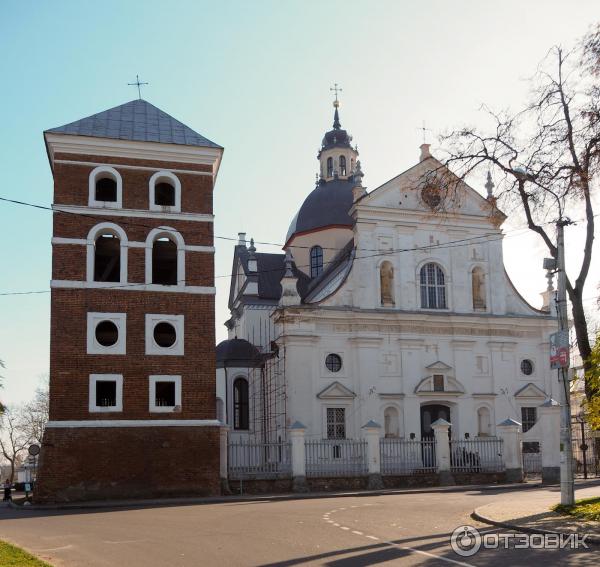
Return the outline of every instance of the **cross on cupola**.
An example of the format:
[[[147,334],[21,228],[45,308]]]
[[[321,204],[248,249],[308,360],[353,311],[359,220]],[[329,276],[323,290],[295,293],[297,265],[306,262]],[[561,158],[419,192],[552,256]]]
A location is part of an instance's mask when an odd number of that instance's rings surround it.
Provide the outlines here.
[[[338,92],[342,92],[343,89],[340,86],[339,88],[337,83],[334,83],[334,87],[330,88],[330,92],[331,91],[335,93],[335,101],[333,102],[333,106],[337,108],[339,107]]]
[[[139,75],[136,74],[136,81],[131,83],[128,83],[129,86],[137,86],[139,99],[141,100],[141,86],[144,86],[150,84],[147,82],[141,82],[139,79]]]

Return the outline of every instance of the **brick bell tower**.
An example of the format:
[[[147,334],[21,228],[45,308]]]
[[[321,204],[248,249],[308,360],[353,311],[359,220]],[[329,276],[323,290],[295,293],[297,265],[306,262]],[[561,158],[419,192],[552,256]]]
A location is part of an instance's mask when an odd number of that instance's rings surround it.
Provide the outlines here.
[[[51,302],[50,419],[44,436],[35,498],[38,502],[219,493],[219,423],[216,419],[214,308],[213,188],[224,149],[141,98],[43,133],[54,178]]]

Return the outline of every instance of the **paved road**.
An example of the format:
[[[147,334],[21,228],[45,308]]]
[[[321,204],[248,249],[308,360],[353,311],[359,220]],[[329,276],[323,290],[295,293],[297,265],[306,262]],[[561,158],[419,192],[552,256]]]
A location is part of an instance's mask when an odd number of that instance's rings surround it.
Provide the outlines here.
[[[481,551],[473,557],[460,558],[449,547],[449,537],[454,528],[463,524],[472,524],[492,534],[495,530],[470,520],[469,515],[474,508],[503,497],[507,490],[480,491],[412,493],[278,501],[252,501],[197,505],[60,512],[47,512],[0,509],[0,539],[8,539],[59,566],[95,567],[114,566],[136,567],[259,566],[327,565],[333,567],[343,567],[387,564],[433,566],[472,565],[524,566],[551,565],[596,566],[600,564],[600,546],[585,551],[525,550],[515,549]]]

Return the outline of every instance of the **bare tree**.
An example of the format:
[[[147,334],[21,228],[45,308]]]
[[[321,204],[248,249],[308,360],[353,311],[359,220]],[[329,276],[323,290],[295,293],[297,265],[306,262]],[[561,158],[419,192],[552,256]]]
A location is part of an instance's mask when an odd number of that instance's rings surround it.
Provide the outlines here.
[[[20,411],[20,426],[24,434],[31,443],[35,443],[41,446],[45,426],[49,418],[49,396],[48,379],[46,375],[42,378],[43,382],[36,390],[33,399],[29,402],[24,404]]]
[[[18,409],[7,407],[2,415],[0,419],[0,454],[7,460],[11,467],[10,482],[13,483],[16,467],[20,464],[22,455],[29,445],[30,441],[21,426],[20,414]]]
[[[0,415],[5,411],[5,407],[0,400]],[[5,364],[3,360],[1,358],[0,361],[0,368],[4,369],[5,368]],[[1,374],[0,377],[0,388],[4,387],[3,386],[3,382],[4,378]]]
[[[600,165],[600,26],[596,26],[576,48],[566,52],[561,46],[552,47],[532,79],[532,100],[518,112],[495,112],[484,106],[482,110],[491,124],[486,131],[467,126],[440,137],[448,153],[444,164],[456,170],[459,180],[478,170],[493,171],[499,191],[490,201],[498,198],[502,206],[516,208],[524,215],[529,229],[540,236],[552,257],[557,257],[553,228],[558,221],[568,225],[572,220],[583,225],[585,229],[582,258],[575,275],[567,275],[567,292],[572,308],[572,318],[579,351],[587,371],[590,367],[591,344],[583,298],[584,289],[592,260],[595,218],[592,193],[597,188]],[[586,380],[586,394],[589,399],[598,389]]]

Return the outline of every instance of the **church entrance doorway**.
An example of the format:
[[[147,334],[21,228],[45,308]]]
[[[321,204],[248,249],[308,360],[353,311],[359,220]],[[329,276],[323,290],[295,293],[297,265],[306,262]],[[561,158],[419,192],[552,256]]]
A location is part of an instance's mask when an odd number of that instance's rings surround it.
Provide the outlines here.
[[[421,435],[423,439],[428,438],[433,438],[434,434],[431,424],[435,422],[438,419],[443,419],[450,422],[450,409],[448,406],[439,404],[430,404],[421,406]]]

